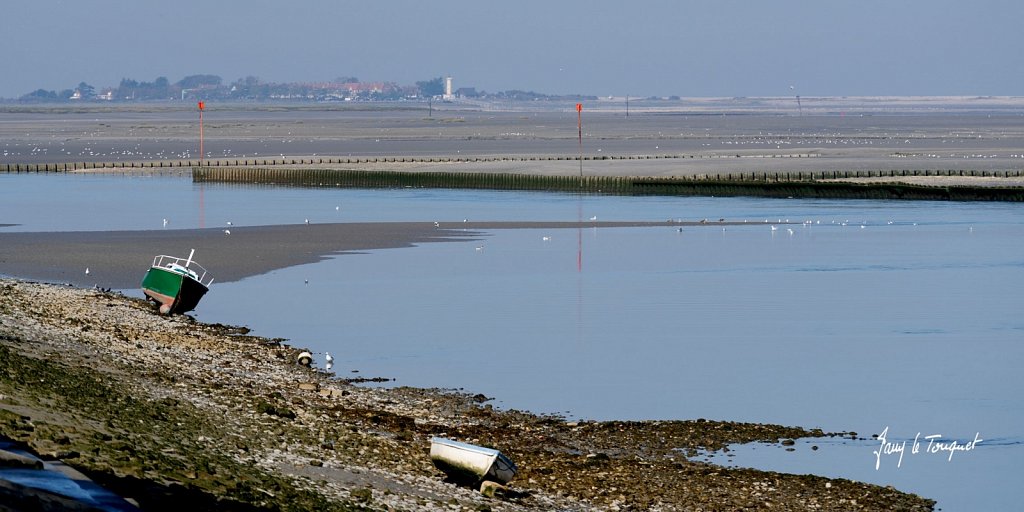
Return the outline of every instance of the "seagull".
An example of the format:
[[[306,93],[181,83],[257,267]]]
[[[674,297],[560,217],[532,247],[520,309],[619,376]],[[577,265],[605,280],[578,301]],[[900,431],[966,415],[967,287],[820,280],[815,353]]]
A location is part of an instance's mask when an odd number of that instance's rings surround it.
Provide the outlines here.
[[[595,215],[591,217],[590,218],[591,221],[595,221],[597,220],[597,216]]]
[[[777,226],[773,225],[771,226],[770,227],[771,231],[775,231],[777,230]]]
[[[309,220],[307,217],[304,221],[307,226],[309,224]]]
[[[787,228],[787,231],[790,236],[791,236],[795,233],[794,232],[791,228]]]
[[[168,223],[168,221],[165,217],[163,220],[163,227],[166,227]]]
[[[543,236],[542,239],[542,241],[550,241],[551,239],[551,237],[549,236]]]
[[[328,353],[330,352],[325,352],[325,360],[326,364],[325,366],[327,370],[330,370],[333,366],[334,358]]]
[[[90,269],[87,267],[85,270],[85,274],[88,275],[90,274]]]
[[[340,211],[340,206],[337,206],[335,207],[336,211]]]
[[[434,227],[437,228],[439,227],[439,222],[435,221],[434,223]]]
[[[227,220],[226,225],[231,226],[234,224],[230,221],[228,221]]]

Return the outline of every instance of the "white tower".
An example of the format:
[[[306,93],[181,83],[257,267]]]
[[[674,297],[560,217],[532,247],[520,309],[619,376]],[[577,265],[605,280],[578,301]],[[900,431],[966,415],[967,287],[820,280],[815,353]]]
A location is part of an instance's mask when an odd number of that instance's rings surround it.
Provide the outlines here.
[[[445,77],[444,86],[444,93],[443,100],[451,100],[453,97],[453,80],[451,76]]]

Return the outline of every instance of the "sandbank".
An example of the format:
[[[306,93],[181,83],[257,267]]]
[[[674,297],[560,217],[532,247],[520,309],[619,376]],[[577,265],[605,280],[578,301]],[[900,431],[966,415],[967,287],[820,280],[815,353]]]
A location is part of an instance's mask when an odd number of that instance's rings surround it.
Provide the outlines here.
[[[320,261],[333,255],[392,248],[410,247],[419,243],[474,240],[483,236],[488,229],[535,229],[677,226],[701,226],[700,222],[459,222],[452,222],[395,222],[280,225],[174,230],[42,232],[0,233],[0,275],[87,287],[122,289],[136,288],[154,256],[162,254],[187,257],[190,249],[195,249],[195,259],[211,273],[217,282],[230,282],[287,267]],[[716,221],[715,225],[730,225]]]

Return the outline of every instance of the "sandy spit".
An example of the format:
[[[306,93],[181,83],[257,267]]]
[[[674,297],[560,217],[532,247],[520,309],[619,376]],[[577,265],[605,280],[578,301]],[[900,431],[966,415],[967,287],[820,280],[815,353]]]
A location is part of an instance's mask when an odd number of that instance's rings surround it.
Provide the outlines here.
[[[286,267],[316,262],[333,255],[389,248],[409,247],[422,243],[479,239],[489,229],[551,229],[585,227],[700,226],[701,222],[464,222],[460,221],[444,222],[401,222],[310,224],[167,230],[76,232],[0,233],[0,274],[56,283],[67,283],[83,287],[126,289],[138,287],[154,256],[162,254],[187,257],[191,248],[196,250],[194,259],[211,272],[217,282],[230,282]]]

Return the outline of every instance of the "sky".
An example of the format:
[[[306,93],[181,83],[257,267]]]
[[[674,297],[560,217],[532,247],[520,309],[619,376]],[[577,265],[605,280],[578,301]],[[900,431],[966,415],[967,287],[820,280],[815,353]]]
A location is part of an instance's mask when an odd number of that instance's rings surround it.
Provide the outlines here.
[[[275,0],[5,0],[0,7],[0,49],[4,70],[0,77],[0,97],[15,98],[32,91],[72,89],[83,80],[97,89],[117,85],[123,77],[148,82],[164,75],[173,83],[188,75],[215,74],[226,83],[251,75],[265,82],[317,82],[353,75],[363,81],[386,81],[407,85],[441,76],[453,76],[454,86],[493,92],[516,89],[552,94],[709,97],[757,96],[1024,95],[1024,3],[1019,0],[748,0],[639,0],[631,2],[604,0],[429,1],[399,0]]]

